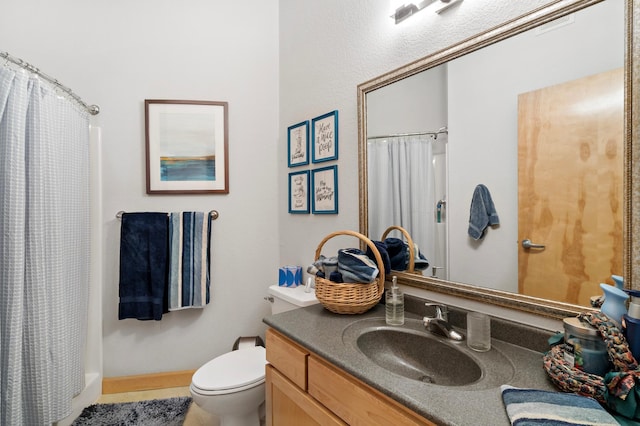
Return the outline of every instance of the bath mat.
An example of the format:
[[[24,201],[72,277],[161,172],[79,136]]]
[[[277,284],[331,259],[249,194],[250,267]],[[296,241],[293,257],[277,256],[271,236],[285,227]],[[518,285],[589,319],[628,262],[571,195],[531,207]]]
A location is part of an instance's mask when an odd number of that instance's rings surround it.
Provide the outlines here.
[[[191,402],[191,397],[174,397],[176,398],[160,399],[134,402],[122,403],[94,404],[84,409],[80,416],[72,423],[72,426],[126,425],[145,426],[182,426]]]

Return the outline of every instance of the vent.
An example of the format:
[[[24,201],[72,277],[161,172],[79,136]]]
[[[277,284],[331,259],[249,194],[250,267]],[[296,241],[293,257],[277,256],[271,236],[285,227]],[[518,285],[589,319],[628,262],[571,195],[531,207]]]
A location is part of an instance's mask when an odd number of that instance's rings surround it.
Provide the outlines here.
[[[540,35],[545,33],[562,27],[568,25],[572,24],[574,21],[574,14],[570,14],[559,18],[547,23],[540,26],[535,29],[535,34]]]

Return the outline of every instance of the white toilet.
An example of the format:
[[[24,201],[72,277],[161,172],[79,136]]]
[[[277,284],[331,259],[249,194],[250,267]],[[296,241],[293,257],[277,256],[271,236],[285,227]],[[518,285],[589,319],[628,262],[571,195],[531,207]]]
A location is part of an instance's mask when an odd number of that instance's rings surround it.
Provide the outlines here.
[[[203,410],[217,416],[220,420],[220,426],[258,426],[260,422],[259,409],[265,399],[265,375],[266,353],[265,347],[240,345],[239,349],[219,356],[208,362],[197,370],[193,375],[190,390],[193,401]],[[266,298],[272,303],[272,313],[274,314],[318,303],[314,291],[305,292],[303,286],[292,288],[281,287],[274,285],[269,288],[270,297]]]

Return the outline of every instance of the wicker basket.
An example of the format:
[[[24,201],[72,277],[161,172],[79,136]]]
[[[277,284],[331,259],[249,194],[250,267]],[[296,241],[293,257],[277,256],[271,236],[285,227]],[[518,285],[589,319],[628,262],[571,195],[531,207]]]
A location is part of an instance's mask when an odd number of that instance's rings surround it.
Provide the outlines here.
[[[379,271],[378,277],[371,283],[336,283],[325,278],[315,277],[315,293],[318,300],[325,308],[332,312],[340,314],[358,314],[366,312],[377,304],[381,298],[384,290],[384,283],[385,273],[384,266],[381,255],[373,242],[365,236],[357,232],[348,230],[334,232],[328,235],[321,241],[316,250],[315,256],[315,260],[319,259],[322,248],[327,241],[334,237],[343,235],[356,237],[363,241],[370,248],[374,254]]]
[[[403,228],[399,226],[389,226],[382,236],[381,239],[383,242],[387,237],[390,232],[394,230],[397,230],[402,233],[403,236],[406,241],[409,248],[409,262],[407,267],[406,272],[411,273],[415,273],[415,250],[413,241],[409,233]],[[421,275],[423,273],[417,272]]]

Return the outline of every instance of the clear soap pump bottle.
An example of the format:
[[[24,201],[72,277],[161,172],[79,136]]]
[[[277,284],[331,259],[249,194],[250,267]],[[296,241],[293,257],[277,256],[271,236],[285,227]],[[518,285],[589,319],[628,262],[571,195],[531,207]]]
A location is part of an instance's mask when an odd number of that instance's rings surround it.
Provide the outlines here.
[[[385,298],[386,320],[386,324],[391,325],[404,325],[404,296],[400,289],[397,286],[397,276],[392,276],[392,284],[391,288],[387,290]]]

